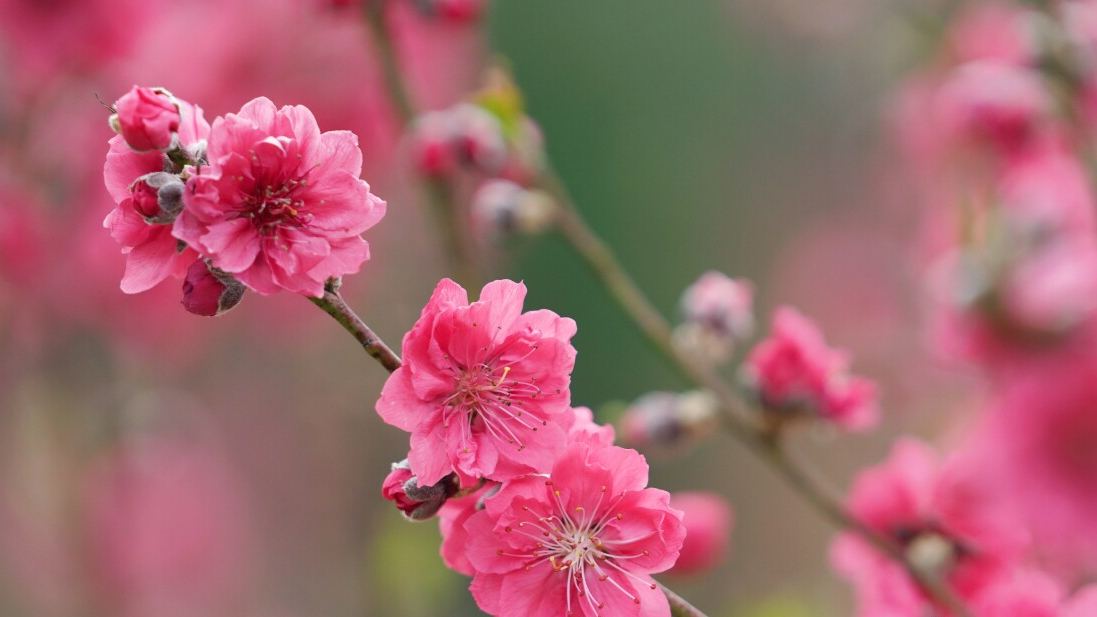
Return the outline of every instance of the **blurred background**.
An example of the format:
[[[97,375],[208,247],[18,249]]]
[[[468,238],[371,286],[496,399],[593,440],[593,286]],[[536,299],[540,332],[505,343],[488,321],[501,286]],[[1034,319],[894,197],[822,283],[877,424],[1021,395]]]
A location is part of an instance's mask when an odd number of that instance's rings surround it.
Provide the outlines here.
[[[374,257],[344,285],[350,304],[394,347],[415,320],[439,278],[453,274],[437,245],[435,222],[422,204],[360,11],[353,3],[315,0],[0,0],[0,614],[13,616],[288,617],[478,615],[464,577],[446,569],[437,555],[437,525],[406,523],[379,492],[390,462],[406,456],[406,438],[372,411],[385,375],[336,324],[301,297],[248,295],[240,307],[218,318],[184,313],[176,280],[134,297],[118,291],[125,258],[101,225],[113,204],[102,184],[102,166],[110,133],[105,106],[134,85],[162,86],[205,109],[209,120],[259,96],[312,108],[323,130],[350,129],[359,135],[366,162],[363,176],[389,204],[388,216],[367,234]],[[880,460],[897,431],[936,433],[942,420],[964,406],[957,375],[945,375],[924,350],[917,275],[910,258],[916,216],[904,179],[895,173],[886,125],[890,91],[930,36],[901,2],[758,0],[493,1],[478,20],[433,18],[395,0],[390,21],[405,72],[422,109],[446,108],[475,88],[486,59],[504,57],[545,137],[548,152],[580,208],[666,315],[675,316],[681,291],[707,269],[754,280],[759,324],[777,304],[794,304],[819,321],[831,342],[853,352],[855,370],[880,382],[885,426],[868,438],[815,432],[797,435],[793,446],[840,490],[857,468]],[[849,591],[826,566],[831,528],[760,462],[729,438],[716,437],[674,457],[651,455],[653,485],[672,491],[707,489],[727,496],[737,511],[731,553],[722,566],[703,577],[663,579],[713,617],[830,617],[850,614]],[[483,249],[492,275],[526,281],[529,308],[548,308],[579,322],[572,404],[590,406],[602,422],[644,392],[686,387],[634,330],[563,242],[550,235]]]

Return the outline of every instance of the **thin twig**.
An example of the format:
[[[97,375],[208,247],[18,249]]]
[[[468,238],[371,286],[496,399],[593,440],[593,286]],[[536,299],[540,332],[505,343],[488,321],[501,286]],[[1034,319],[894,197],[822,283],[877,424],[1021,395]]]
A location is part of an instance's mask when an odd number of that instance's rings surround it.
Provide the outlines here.
[[[466,223],[462,220],[451,182],[444,178],[431,178],[422,183],[427,200],[434,213],[443,243],[443,247],[455,270],[454,278],[473,294],[477,293],[484,282],[476,265],[476,252]],[[387,92],[399,117],[402,129],[406,130],[419,113],[410,92],[402,76],[393,39],[385,18],[386,1],[376,0],[363,3],[364,18],[380,63]]]
[[[309,299],[332,317],[346,330],[353,335],[367,353],[376,360],[390,373],[401,367],[402,363],[398,355],[375,333],[362,320],[347,304],[336,289],[328,285],[322,298],[309,297]]]
[[[680,596],[659,582],[658,586],[667,598],[669,604],[672,617],[706,617],[705,613],[702,612]]]

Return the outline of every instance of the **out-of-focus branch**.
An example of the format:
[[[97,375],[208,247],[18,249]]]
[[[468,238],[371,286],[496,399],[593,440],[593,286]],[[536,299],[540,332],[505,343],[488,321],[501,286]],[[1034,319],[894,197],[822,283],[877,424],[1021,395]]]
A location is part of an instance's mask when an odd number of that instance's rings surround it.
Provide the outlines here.
[[[673,366],[697,385],[710,390],[719,402],[723,423],[727,430],[761,457],[785,480],[787,484],[825,518],[838,527],[848,529],[859,535],[872,545],[902,564],[924,592],[959,617],[971,617],[969,612],[955,595],[942,583],[927,576],[909,563],[901,549],[888,539],[850,516],[839,500],[792,460],[781,446],[779,436],[757,421],[750,408],[713,368],[680,351],[674,344],[670,325],[634,282],[609,248],[582,217],[559,178],[549,166],[541,177],[541,186],[555,198],[559,206],[558,230],[585,261],[620,307],[631,319],[657,350],[670,361]]]
[[[477,293],[482,285],[482,277],[476,265],[475,248],[465,223],[459,215],[460,211],[454,197],[452,183],[443,178],[432,178],[423,182],[423,190],[435,216],[445,253],[455,270],[454,278],[473,294]],[[402,76],[392,35],[387,23],[385,13],[387,2],[377,0],[362,3],[364,16],[382,70],[386,91],[401,121],[402,129],[406,130],[419,113],[409,89]]]

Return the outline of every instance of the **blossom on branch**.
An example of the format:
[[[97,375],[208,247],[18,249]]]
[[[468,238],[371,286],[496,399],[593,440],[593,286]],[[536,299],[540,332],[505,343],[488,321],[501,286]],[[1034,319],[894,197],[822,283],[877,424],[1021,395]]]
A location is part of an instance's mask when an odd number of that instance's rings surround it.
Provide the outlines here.
[[[659,489],[647,488],[648,467],[643,457],[633,450],[578,443],[561,452],[549,475],[530,475],[505,483],[497,494],[484,500],[484,509],[473,514],[464,525],[468,538],[468,558],[475,575],[470,590],[482,610],[498,617],[596,617],[600,616],[669,617],[669,603],[650,575],[670,569],[678,557],[685,534],[681,512],[669,506],[670,494]]]
[[[546,471],[565,442],[566,432],[572,422],[569,384],[576,353],[569,341],[576,331],[575,322],[545,309],[522,313],[525,285],[506,280],[495,281],[484,287],[479,301],[470,304],[465,290],[449,279],[441,280],[420,318],[403,340],[403,366],[389,376],[376,407],[384,421],[411,433],[410,468],[424,485],[433,484],[452,471],[459,473],[462,487],[481,478],[503,481],[523,474]]]
[[[312,112],[302,106],[276,108],[270,100],[260,97],[246,104],[239,113],[215,119],[206,156],[210,166],[201,167],[188,182],[184,210],[175,224],[174,235],[210,258],[212,266],[227,273],[259,293],[270,294],[282,289],[316,297],[322,296],[327,279],[355,272],[369,256],[368,244],[359,236],[384,216],[386,203],[371,193],[368,185],[360,177],[363,157],[355,135],[346,130],[321,133]]]

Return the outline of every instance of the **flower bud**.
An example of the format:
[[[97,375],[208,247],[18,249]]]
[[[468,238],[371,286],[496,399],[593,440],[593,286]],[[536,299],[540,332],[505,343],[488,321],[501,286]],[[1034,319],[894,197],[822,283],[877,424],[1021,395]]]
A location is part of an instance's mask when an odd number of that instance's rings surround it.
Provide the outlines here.
[[[621,422],[623,439],[628,443],[636,446],[669,449],[684,445],[714,430],[718,405],[711,393],[700,391],[678,393],[657,391],[648,393],[640,397],[625,410]]]
[[[181,121],[180,107],[171,94],[165,89],[134,86],[129,92],[117,101],[115,105],[116,113],[110,119],[111,127],[124,138],[127,144],[136,151],[166,150],[170,148]]]
[[[744,279],[732,279],[717,271],[709,271],[704,274],[694,283],[684,291],[680,301],[681,310],[686,321],[700,324],[717,335],[734,340],[749,337],[753,329],[752,301],[753,291],[751,283]]]
[[[717,566],[722,562],[729,548],[734,516],[732,508],[724,498],[714,493],[697,491],[672,493],[670,503],[671,507],[683,511],[684,515],[682,521],[686,529],[686,536],[677,561],[667,574],[686,576],[700,574]]]
[[[485,173],[493,174],[499,171],[506,163],[508,151],[501,123],[492,113],[477,105],[465,103],[451,108],[447,113],[452,114],[455,130],[455,144],[457,155],[461,161]]]
[[[136,211],[150,224],[171,224],[183,209],[183,193],[185,185],[177,176],[164,172],[154,172],[140,177],[130,187],[133,194],[133,204]]]
[[[217,316],[235,307],[242,300],[246,287],[229,275],[209,265],[206,260],[198,259],[189,267],[182,286],[183,296],[182,303],[187,311],[197,315],[210,316]]]
[[[483,12],[486,4],[485,0],[416,0],[416,5],[423,14],[456,23],[467,23],[479,18]]]
[[[552,198],[542,191],[526,189],[511,181],[495,179],[486,181],[473,195],[471,205],[473,220],[478,229],[497,235],[522,234],[532,234],[544,231],[552,224],[556,210],[556,205]]]
[[[437,111],[424,114],[415,120],[412,126],[410,136],[410,153],[412,165],[417,172],[426,176],[439,177],[451,174],[456,170],[458,164],[456,152],[453,146],[454,137],[456,133],[452,118],[448,111]]]
[[[451,473],[434,485],[419,487],[416,477],[411,471],[407,459],[392,464],[392,470],[383,482],[382,497],[393,502],[408,520],[420,521],[432,518],[446,502],[448,498],[453,496],[459,488],[456,474]]]

